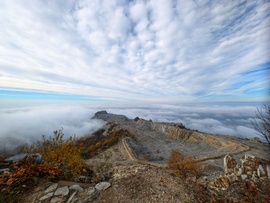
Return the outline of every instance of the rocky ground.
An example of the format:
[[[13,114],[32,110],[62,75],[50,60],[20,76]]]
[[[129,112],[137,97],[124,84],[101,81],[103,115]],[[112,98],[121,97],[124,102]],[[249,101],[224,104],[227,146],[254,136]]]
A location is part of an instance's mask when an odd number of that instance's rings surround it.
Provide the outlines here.
[[[184,154],[192,157],[199,161],[220,169],[223,170],[223,159],[225,155],[229,153],[234,155],[238,159],[247,153],[269,161],[269,152],[268,145],[256,139],[243,139],[232,136],[210,134],[187,129],[182,124],[170,123],[158,123],[138,118],[134,119],[129,119],[122,115],[109,114],[101,111],[95,115],[95,118],[104,120],[109,123],[112,122],[117,124],[119,128],[128,129],[135,137],[135,139],[130,139],[128,143],[136,154],[138,159],[147,160],[151,162],[166,165],[169,156],[172,149],[180,150]]]
[[[209,202],[213,200],[220,202],[228,200],[232,202],[270,202],[269,194],[270,164],[269,152],[267,144],[261,142],[256,139],[242,139],[230,136],[208,134],[187,129],[182,124],[166,123],[157,123],[138,118],[134,119],[130,119],[122,115],[107,114],[104,110],[95,114],[94,118],[105,120],[108,124],[104,126],[105,133],[112,125],[117,129],[124,129],[129,131],[133,135],[132,138],[123,138],[120,142],[94,157],[85,161],[85,163],[92,167],[96,174],[95,184],[84,184],[79,180],[75,182],[70,182],[62,181],[54,183],[42,183],[37,187],[21,197],[21,202],[70,202],[183,202]],[[206,169],[197,177],[180,178],[171,173],[166,166],[170,153],[173,148],[186,155],[193,157],[201,165]]]

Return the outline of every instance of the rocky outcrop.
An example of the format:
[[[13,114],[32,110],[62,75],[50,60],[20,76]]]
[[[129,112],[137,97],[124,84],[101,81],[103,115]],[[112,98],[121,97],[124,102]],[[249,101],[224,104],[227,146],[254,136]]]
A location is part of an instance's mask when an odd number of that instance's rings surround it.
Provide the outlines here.
[[[103,120],[107,122],[123,122],[131,120],[126,117],[127,116],[122,115],[118,115],[109,113],[106,112],[108,111],[103,110],[101,111],[96,112],[93,118],[91,119],[98,119]]]
[[[214,182],[213,186],[217,187],[218,188],[228,188],[230,184],[234,183],[236,181],[243,181],[266,182],[270,180],[270,175],[269,170],[270,166],[268,161],[260,159],[260,158],[250,155],[245,154],[240,160],[238,163],[236,161],[233,156],[232,156],[228,154],[224,158],[224,170],[225,174],[224,175],[220,175]]]
[[[75,203],[79,202],[82,203],[91,202],[97,199],[101,192],[106,190],[112,185],[108,182],[101,182],[95,185],[72,182],[66,181],[61,181],[57,183],[48,183],[47,186],[40,187],[36,188],[32,195],[27,197],[25,200],[26,202],[41,203],[54,203],[58,202]]]
[[[232,156],[228,155],[227,154],[224,158],[224,169],[226,174],[231,176],[235,176],[242,179],[250,179],[254,181],[258,180],[259,179],[269,179],[270,181],[270,175],[269,171],[270,165],[267,161],[254,156],[245,154],[242,158],[241,158],[239,163],[236,163],[236,161]]]

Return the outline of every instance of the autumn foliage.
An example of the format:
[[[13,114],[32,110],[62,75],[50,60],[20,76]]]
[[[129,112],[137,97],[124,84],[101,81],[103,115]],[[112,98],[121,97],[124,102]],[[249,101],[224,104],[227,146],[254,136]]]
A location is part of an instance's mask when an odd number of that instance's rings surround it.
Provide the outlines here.
[[[0,182],[2,186],[6,186],[2,191],[10,192],[12,191],[16,191],[17,187],[19,187],[23,185],[31,185],[35,183],[37,179],[37,178],[46,177],[46,178],[51,180],[55,178],[57,178],[62,175],[62,172],[59,166],[55,166],[43,163],[44,164],[36,164],[34,159],[33,158],[29,158],[20,161],[11,165],[11,171],[7,172],[6,172],[1,176],[0,181]]]
[[[167,164],[169,169],[175,174],[180,176],[183,177],[187,177],[190,175],[195,176],[199,175],[201,171],[201,167],[199,166],[195,160],[188,156],[183,155],[179,152],[175,150],[172,150]]]
[[[43,159],[43,163],[36,163],[34,157],[29,157],[11,165],[10,167],[10,171],[5,172],[0,178],[0,202],[12,202],[14,198],[25,191],[27,187],[31,187],[37,184],[43,178],[48,180],[71,179],[81,173],[85,167],[83,160],[81,157],[81,148],[78,143],[78,139],[74,136],[65,139],[62,130],[54,131],[54,135],[47,138],[43,135],[43,141],[34,144],[30,146],[25,146],[22,152],[27,153],[37,153],[41,154]],[[26,187],[21,187],[24,185]]]
[[[43,141],[31,146],[31,147],[26,148],[27,153],[28,152],[40,153],[44,159],[44,163],[49,165],[56,166],[60,166],[66,176],[76,176],[81,172],[84,167],[83,160],[81,157],[81,148],[78,144],[78,140],[75,136],[71,136],[65,140],[64,138],[63,129],[57,131],[55,130],[53,138],[52,136],[46,139],[43,135]]]

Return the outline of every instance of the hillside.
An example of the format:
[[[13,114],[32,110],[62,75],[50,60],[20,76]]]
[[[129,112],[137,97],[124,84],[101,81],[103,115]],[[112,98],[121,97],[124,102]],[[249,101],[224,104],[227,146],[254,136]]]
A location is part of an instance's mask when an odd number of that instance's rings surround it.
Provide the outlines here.
[[[100,111],[95,114],[94,118],[103,120],[107,123],[101,130],[96,133],[98,139],[102,139],[112,132],[118,132],[119,139],[115,144],[96,153],[90,158],[85,159],[85,163],[95,171],[95,180],[86,181],[79,178],[73,183],[60,181],[54,190],[69,186],[67,194],[58,196],[51,192],[52,196],[42,199],[48,193],[44,192],[54,183],[42,183],[21,197],[22,202],[210,202],[231,200],[233,202],[242,202],[257,201],[266,202],[270,200],[268,195],[270,170],[270,163],[268,145],[255,139],[242,139],[231,136],[208,134],[189,129],[181,124],[171,123],[161,123],[149,121],[140,118],[130,119],[123,115],[110,114],[105,111]],[[168,169],[167,165],[172,150],[176,150],[185,156],[191,157],[202,170],[197,175],[180,176]],[[100,182],[109,184],[107,189],[102,190],[95,189],[95,184]],[[69,187],[74,184],[80,185],[82,190],[75,190]],[[122,132],[129,132],[125,137]],[[256,171],[256,177],[251,174]],[[237,162],[241,162],[240,166]]]
[[[269,153],[266,144],[253,139],[244,139],[226,135],[217,135],[195,131],[186,128],[182,124],[172,123],[163,123],[148,121],[140,118],[134,119],[129,119],[122,115],[109,114],[104,111],[102,111],[95,114],[94,118],[103,120],[109,123],[113,123],[117,124],[117,127],[128,130],[134,135],[135,139],[127,139],[126,142],[133,150],[137,155],[138,159],[146,159],[151,162],[163,165],[166,165],[171,150],[176,149],[180,151],[184,154],[190,156],[199,161],[218,167],[222,170],[223,168],[223,157],[229,153],[235,155],[237,159],[241,157],[246,153],[268,160],[269,158]]]

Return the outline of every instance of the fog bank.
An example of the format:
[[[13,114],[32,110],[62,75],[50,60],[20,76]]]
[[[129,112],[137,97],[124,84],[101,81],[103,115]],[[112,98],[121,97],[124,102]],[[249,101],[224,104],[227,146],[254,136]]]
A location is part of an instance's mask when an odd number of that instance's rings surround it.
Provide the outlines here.
[[[66,137],[76,134],[78,137],[90,134],[100,128],[105,122],[91,119],[95,112],[101,110],[105,110],[110,113],[121,114],[125,115],[131,119],[138,117],[159,122],[168,122],[183,123],[186,127],[204,132],[219,134],[227,134],[245,138],[249,138],[259,136],[253,128],[251,122],[255,117],[256,108],[259,104],[195,104],[167,105],[163,104],[143,105],[124,105],[120,106],[98,105],[94,106],[86,103],[80,105],[75,103],[69,104],[58,104],[52,105],[46,105],[22,106],[19,108],[7,107],[0,109],[0,121],[1,125],[0,132],[0,152],[12,150],[21,145],[26,143],[30,144],[42,139],[42,135],[48,136],[53,135],[53,131],[63,128]]]
[[[0,132],[0,151],[6,151],[8,152],[13,150],[17,147],[26,143],[31,144],[37,141],[42,139],[42,135],[48,136],[53,135],[53,131],[63,128],[64,130],[65,138],[75,134],[79,137],[93,132],[100,128],[104,123],[103,121],[91,119],[95,112],[91,109],[79,106],[58,106],[44,106],[32,107],[18,108],[0,109],[0,121],[1,125]]]

